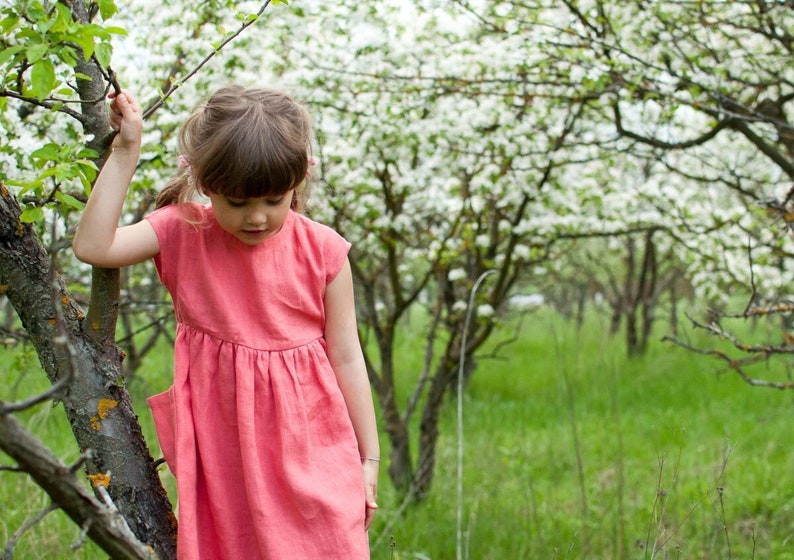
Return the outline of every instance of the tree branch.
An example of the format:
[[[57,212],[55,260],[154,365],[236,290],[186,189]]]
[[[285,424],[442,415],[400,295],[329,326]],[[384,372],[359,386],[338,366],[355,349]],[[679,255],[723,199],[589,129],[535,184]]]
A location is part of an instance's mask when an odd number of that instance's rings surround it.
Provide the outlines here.
[[[150,117],[175,91],[189,80],[217,54],[228,44],[234,40],[248,28],[257,22],[271,2],[267,0],[261,6],[254,16],[243,22],[238,30],[232,34],[228,36],[193,69],[182,79],[173,83],[159,98],[145,109],[142,117],[144,120]]]
[[[132,534],[123,517],[100,502],[87,491],[83,482],[78,479],[74,471],[60,461],[31,433],[18,420],[7,414],[0,414],[0,448],[18,463],[21,470],[28,473],[51,498],[55,504],[62,509],[80,526],[88,526],[87,535],[114,559],[123,560],[156,560],[156,556],[149,547],[143,544]]]
[[[56,110],[68,115],[78,121],[78,122],[85,123],[85,116],[79,112],[69,108],[60,101],[44,100],[40,100],[35,98],[27,97],[13,91],[5,89],[1,89],[0,92],[0,97],[7,97],[17,99],[26,103],[52,110],[58,105],[62,105]]]

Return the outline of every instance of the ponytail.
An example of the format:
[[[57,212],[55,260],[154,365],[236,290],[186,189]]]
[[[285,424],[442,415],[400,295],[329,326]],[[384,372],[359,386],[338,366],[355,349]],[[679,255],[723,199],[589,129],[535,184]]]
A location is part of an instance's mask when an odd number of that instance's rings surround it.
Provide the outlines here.
[[[155,199],[155,208],[158,209],[167,206],[184,202],[191,187],[188,180],[188,176],[185,172],[180,174],[172,178],[166,185],[157,195]]]

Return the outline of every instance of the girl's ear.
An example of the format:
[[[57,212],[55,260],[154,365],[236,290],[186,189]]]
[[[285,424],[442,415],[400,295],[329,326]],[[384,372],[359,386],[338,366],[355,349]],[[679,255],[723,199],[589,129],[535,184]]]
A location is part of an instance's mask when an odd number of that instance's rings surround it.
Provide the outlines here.
[[[288,196],[291,196],[290,209],[296,211],[300,211],[300,196],[297,191],[298,190],[295,186],[289,191]]]

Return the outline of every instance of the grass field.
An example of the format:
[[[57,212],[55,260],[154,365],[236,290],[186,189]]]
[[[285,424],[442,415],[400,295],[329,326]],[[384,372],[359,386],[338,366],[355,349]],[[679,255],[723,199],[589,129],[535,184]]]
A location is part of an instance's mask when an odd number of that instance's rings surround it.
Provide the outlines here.
[[[458,539],[457,420],[454,400],[444,410],[436,473],[430,497],[425,502],[403,508],[386,475],[387,463],[383,463],[378,518],[370,532],[373,559],[455,559],[458,544],[464,558],[481,559],[794,559],[794,457],[789,451],[793,393],[750,387],[733,374],[716,375],[716,361],[654,341],[646,357],[626,359],[621,339],[611,339],[597,318],[591,319],[580,333],[557,315],[542,310],[525,319],[521,339],[503,350],[501,358],[481,360],[464,397],[462,535]],[[89,543],[72,552],[68,546],[79,539],[79,530],[56,511],[20,538],[15,558],[105,558]],[[22,474],[3,472],[0,476],[0,539],[4,544],[18,527],[48,504],[46,499]],[[27,415],[27,423],[68,462],[76,457],[61,409],[44,406]],[[167,351],[152,361],[131,388],[146,434],[153,435],[143,398],[170,383],[170,356]],[[4,367],[1,399],[44,385],[35,370],[21,378]],[[389,446],[383,437],[384,461]],[[407,338],[405,352],[414,344]]]

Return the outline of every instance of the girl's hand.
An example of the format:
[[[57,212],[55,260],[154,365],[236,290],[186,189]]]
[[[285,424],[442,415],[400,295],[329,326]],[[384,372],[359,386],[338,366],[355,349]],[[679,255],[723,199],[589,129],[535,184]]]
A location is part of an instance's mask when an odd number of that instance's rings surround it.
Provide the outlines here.
[[[377,496],[377,482],[378,478],[379,462],[366,459],[362,459],[362,465],[364,477],[366,499],[365,510],[365,530],[369,528],[374,518],[375,512],[378,507],[376,502]]]
[[[133,150],[137,153],[141,145],[142,131],[142,110],[136,99],[127,90],[123,90],[119,93],[111,92],[108,97],[111,101],[109,115],[111,127],[118,133],[113,140],[112,144],[114,151],[128,151]]]

